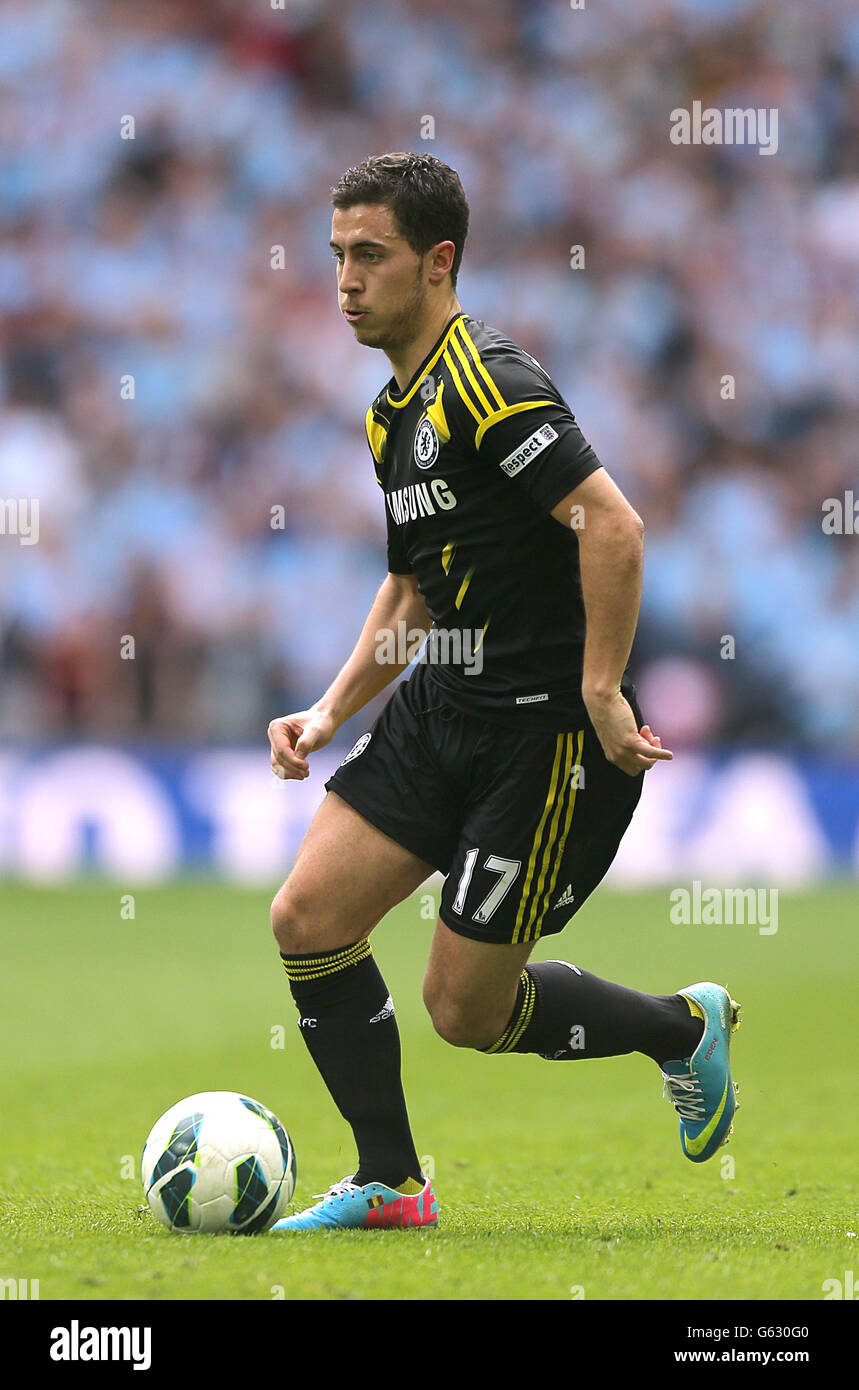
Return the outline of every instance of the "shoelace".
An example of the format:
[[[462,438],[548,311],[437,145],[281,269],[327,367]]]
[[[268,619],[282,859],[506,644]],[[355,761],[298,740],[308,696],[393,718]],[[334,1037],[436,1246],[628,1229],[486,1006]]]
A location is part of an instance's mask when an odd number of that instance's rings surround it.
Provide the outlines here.
[[[705,1118],[705,1106],[698,1076],[694,1073],[684,1076],[672,1076],[662,1072],[663,1080],[663,1098],[670,1099],[681,1118],[686,1121],[699,1122]]]
[[[332,1186],[326,1193],[313,1194],[314,1199],[319,1198],[321,1199],[338,1197],[342,1202],[348,1194],[360,1190],[359,1186],[354,1183],[351,1178],[345,1178]]]

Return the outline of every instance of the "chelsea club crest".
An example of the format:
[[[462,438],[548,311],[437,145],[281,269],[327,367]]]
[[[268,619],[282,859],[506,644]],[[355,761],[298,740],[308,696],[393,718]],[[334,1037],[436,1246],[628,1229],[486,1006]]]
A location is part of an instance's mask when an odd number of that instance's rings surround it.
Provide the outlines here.
[[[414,439],[414,459],[418,467],[422,469],[429,469],[437,459],[439,451],[439,439],[432,421],[425,414],[419,422]]]

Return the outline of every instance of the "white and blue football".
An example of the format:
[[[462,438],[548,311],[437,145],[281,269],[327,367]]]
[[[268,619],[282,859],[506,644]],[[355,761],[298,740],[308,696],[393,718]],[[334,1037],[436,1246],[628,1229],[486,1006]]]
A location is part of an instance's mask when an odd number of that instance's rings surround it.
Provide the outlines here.
[[[296,1156],[290,1137],[278,1118],[259,1102],[243,1094],[227,1091],[213,1091],[193,1095],[175,1104],[158,1119],[145,1143],[141,1163],[141,1174],[147,1201],[155,1216],[172,1231],[248,1234],[262,1233],[284,1214],[296,1186]]]

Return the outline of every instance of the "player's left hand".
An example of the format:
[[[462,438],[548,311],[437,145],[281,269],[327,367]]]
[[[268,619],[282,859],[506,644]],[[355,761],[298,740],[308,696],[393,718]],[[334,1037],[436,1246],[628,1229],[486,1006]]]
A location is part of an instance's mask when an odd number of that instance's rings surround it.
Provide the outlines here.
[[[637,776],[661,760],[673,760],[672,751],[662,748],[661,739],[653,734],[650,726],[644,725],[639,732],[632,708],[620,691],[610,698],[585,697],[585,705],[607,760],[631,776]]]

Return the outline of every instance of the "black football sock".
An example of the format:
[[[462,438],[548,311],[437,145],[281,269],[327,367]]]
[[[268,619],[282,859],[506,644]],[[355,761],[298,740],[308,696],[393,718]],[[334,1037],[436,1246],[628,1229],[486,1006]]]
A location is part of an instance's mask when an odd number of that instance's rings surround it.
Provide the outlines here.
[[[354,1179],[360,1183],[375,1181],[397,1188],[409,1179],[422,1182],[420,1166],[411,1134],[400,1075],[401,1057],[400,1041],[392,1000],[371,952],[369,939],[339,950],[299,956],[281,955],[299,1015],[299,1028],[309,1051],[340,1112],[353,1129],[360,1162]]]
[[[606,1057],[640,1051],[659,1063],[690,1056],[704,1032],[702,1018],[694,1016],[684,996],[646,994],[602,979],[565,962],[551,961],[528,965],[520,977],[516,1004],[506,1030],[494,1045],[483,1050],[489,1053],[535,1053],[552,1060]]]

